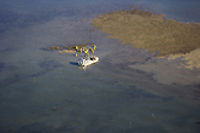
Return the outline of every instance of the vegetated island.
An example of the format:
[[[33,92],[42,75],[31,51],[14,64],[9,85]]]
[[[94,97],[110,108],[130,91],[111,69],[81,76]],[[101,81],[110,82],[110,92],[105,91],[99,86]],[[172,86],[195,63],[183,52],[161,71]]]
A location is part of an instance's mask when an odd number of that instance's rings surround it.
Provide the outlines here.
[[[152,12],[148,12],[136,9],[133,9],[129,11],[119,11],[103,14],[98,15],[98,17],[93,19],[91,22],[93,26],[102,31],[110,35],[107,37],[119,39],[123,43],[121,44],[126,44],[133,45],[134,48],[140,48],[148,50],[152,53],[157,51],[158,53],[157,57],[163,57],[167,56],[171,59],[179,57],[186,61],[186,68],[194,68],[192,67],[200,68],[200,55],[197,53],[200,53],[200,23],[184,23],[175,21],[171,19],[165,18],[165,15],[153,14]]]
[[[81,53],[85,53],[86,56],[89,56],[89,52],[90,50],[93,54],[96,48],[96,46],[92,41],[91,43],[87,43],[74,45],[71,45],[63,47],[57,46],[52,46],[48,48],[51,50],[59,50],[59,52],[64,53],[73,53],[75,52],[78,53],[76,52]],[[89,48],[86,47],[90,46],[89,47]],[[77,54],[76,55],[77,57]]]

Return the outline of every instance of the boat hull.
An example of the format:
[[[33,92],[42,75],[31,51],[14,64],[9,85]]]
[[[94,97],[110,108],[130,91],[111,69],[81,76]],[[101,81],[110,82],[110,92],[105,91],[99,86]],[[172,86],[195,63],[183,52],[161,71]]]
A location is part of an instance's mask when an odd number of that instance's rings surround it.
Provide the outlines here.
[[[99,58],[95,56],[91,57],[89,57],[83,58],[78,60],[78,65],[81,66],[87,66],[98,62],[99,60]]]

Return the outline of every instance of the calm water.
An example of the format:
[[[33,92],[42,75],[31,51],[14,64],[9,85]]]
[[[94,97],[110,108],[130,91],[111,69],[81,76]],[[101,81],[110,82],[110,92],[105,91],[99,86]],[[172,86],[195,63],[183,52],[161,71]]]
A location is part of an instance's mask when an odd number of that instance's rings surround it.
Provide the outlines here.
[[[113,132],[126,133],[141,132],[160,133],[171,132],[184,133],[182,132],[197,133],[200,129],[200,125],[196,122],[200,122],[200,104],[199,93],[194,96],[195,92],[191,93],[182,93],[181,89],[186,90],[195,88],[199,89],[198,83],[185,86],[177,84],[168,85],[159,83],[153,79],[151,74],[132,69],[130,70],[125,66],[131,61],[126,59],[131,55],[133,62],[141,63],[147,61],[151,56],[146,52],[142,52],[120,45],[119,41],[115,39],[106,38],[107,35],[99,31],[91,32],[92,27],[90,21],[99,14],[122,9],[129,9],[131,5],[135,4],[140,5],[146,10],[150,10],[155,13],[164,14],[168,17],[183,22],[200,22],[199,14],[198,16],[200,3],[196,0],[188,1],[163,1],[153,0],[149,1],[125,0],[107,0],[106,2],[102,0],[72,0],[26,0],[26,3],[22,0],[12,0],[6,1],[0,0],[0,71],[0,132],[4,133],[15,132],[19,133],[36,132],[66,132],[85,132],[98,133]],[[79,54],[76,58],[74,54],[62,54],[57,51],[50,51],[46,49],[51,46],[62,46],[79,44],[93,42],[97,45],[96,55],[100,57],[100,62],[94,65],[89,66],[85,69],[80,68],[76,64],[77,59],[83,56]],[[166,93],[167,88],[171,91]],[[116,56],[118,59],[113,60]]]

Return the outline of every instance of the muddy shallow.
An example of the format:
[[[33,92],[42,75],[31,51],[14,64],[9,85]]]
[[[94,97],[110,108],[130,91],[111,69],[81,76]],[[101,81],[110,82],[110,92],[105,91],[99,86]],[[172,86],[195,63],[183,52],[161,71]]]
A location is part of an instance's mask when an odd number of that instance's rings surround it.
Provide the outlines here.
[[[198,132],[200,128],[198,122],[200,118],[199,113],[199,80],[197,80],[199,69],[193,71],[177,65],[182,61],[178,59],[171,63],[166,59],[158,59],[144,50],[140,50],[132,49],[128,46],[124,46],[116,39],[106,38],[107,35],[100,31],[91,32],[92,27],[90,23],[91,19],[99,14],[97,13],[91,14],[91,16],[86,13],[81,15],[73,10],[69,10],[75,14],[71,16],[62,15],[69,13],[68,9],[62,8],[58,8],[56,15],[51,12],[44,12],[41,14],[54,15],[54,18],[44,20],[24,27],[14,27],[1,32],[0,41],[1,47],[0,76],[0,131],[5,132],[105,132],[181,132]],[[53,46],[62,46],[94,42],[97,47],[95,53],[100,59],[99,63],[89,66],[85,69],[81,69],[76,65],[76,61],[84,55],[78,54],[77,58],[73,53],[60,53],[57,51],[48,51],[44,49]]]

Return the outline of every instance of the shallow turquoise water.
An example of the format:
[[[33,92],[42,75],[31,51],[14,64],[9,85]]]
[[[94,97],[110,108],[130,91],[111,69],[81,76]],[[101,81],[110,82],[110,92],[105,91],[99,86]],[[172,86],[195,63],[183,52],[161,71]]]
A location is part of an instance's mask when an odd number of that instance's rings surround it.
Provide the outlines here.
[[[177,85],[165,85],[158,83],[147,73],[135,70],[129,72],[127,67],[119,64],[126,64],[126,59],[112,60],[113,56],[117,54],[123,57],[133,54],[133,60],[139,62],[144,62],[152,57],[148,53],[138,54],[141,52],[120,45],[118,40],[106,38],[106,35],[100,31],[90,32],[91,26],[89,22],[91,19],[101,13],[114,10],[128,8],[128,4],[141,4],[144,8],[148,10],[152,9],[155,13],[161,13],[181,21],[199,21],[200,19],[195,17],[189,16],[175,12],[177,3],[150,1],[125,1],[122,5],[122,0],[104,2],[101,0],[95,1],[80,1],[78,2],[61,0],[57,2],[52,0],[51,2],[43,0],[39,3],[32,1],[25,3],[22,1],[13,1],[7,2],[1,1],[2,9],[9,19],[6,18],[0,23],[4,26],[1,28],[0,39],[1,50],[0,57],[0,115],[0,131],[3,132],[105,132],[163,132],[198,132],[200,127],[196,122],[200,121],[199,106],[199,101],[198,97],[192,97],[180,96],[176,91],[171,93],[177,93],[177,97],[173,95],[165,95],[163,90],[168,88],[181,89],[199,87],[196,85],[185,86]],[[62,54],[57,51],[50,51],[46,50],[48,47],[57,45],[62,46],[85,43],[93,42],[98,46],[95,54],[100,57],[100,62],[90,66],[83,70],[74,64],[79,59],[72,54]],[[198,3],[193,5],[190,2],[190,6],[196,7]],[[153,93],[154,88],[160,92]],[[84,56],[79,54],[78,57]],[[86,21],[82,21],[85,17]],[[192,10],[191,12],[197,13]]]

